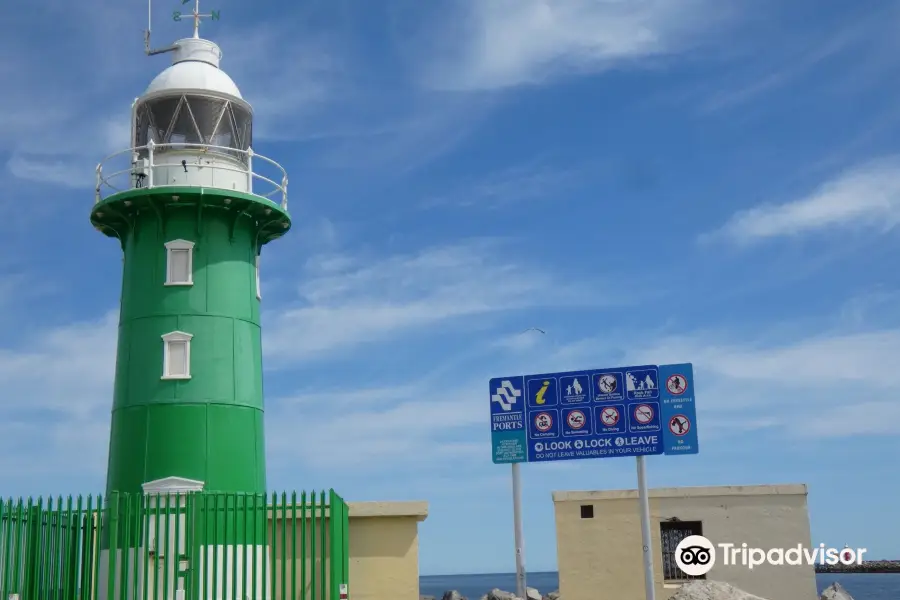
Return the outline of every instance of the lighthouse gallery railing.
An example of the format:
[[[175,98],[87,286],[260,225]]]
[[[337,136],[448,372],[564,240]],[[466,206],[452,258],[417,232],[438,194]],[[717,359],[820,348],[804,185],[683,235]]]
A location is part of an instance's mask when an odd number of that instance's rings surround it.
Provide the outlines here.
[[[271,200],[280,193],[280,204],[283,209],[287,211],[287,193],[288,177],[283,167],[275,161],[265,156],[255,153],[252,148],[245,150],[211,144],[178,142],[166,143],[152,143],[134,147],[109,155],[96,166],[95,203],[101,202],[103,196],[137,188],[150,188],[173,185],[154,181],[154,170],[162,168],[195,168],[192,164],[184,165],[181,161],[173,162],[165,162],[166,151],[183,150],[198,155],[239,157],[246,167],[219,163],[201,166],[208,169],[214,179],[216,171],[239,174],[246,178],[247,191]],[[122,156],[135,157],[146,154],[146,159],[131,160],[129,166],[110,172],[104,173],[104,164]],[[280,183],[254,170],[254,160],[260,160],[272,167],[280,176]],[[270,188],[263,193],[253,192],[253,183],[257,179]],[[216,187],[214,180],[210,187]]]
[[[162,495],[122,494],[82,498],[12,499],[0,502],[0,598],[26,600],[157,600],[179,598],[194,600],[213,598],[241,600],[339,600],[341,589],[348,584],[349,559],[348,506],[333,490],[329,492],[273,495],[205,492]]]

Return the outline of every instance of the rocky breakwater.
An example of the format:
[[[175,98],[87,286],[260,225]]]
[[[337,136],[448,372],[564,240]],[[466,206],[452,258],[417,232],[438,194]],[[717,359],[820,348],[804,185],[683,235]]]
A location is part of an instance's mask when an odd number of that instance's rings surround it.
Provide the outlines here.
[[[694,580],[684,584],[679,589],[669,600],[765,600],[767,599],[746,592],[727,583],[707,580]],[[855,600],[839,583],[833,583],[820,595],[819,600]],[[495,588],[480,598],[480,600],[526,600],[517,597],[514,593],[508,592]],[[551,592],[543,596],[534,588],[527,588],[527,600],[562,600],[558,591]],[[441,600],[469,600],[457,591],[453,590],[444,593]],[[420,600],[437,600],[432,596],[420,596]]]
[[[535,588],[528,587],[526,590],[527,599],[518,598],[515,593],[509,592],[495,588],[480,597],[480,600],[560,600],[560,595],[558,591],[554,591],[542,596],[542,594]],[[446,592],[442,595],[441,600],[470,600],[454,589]],[[436,600],[435,596],[428,596],[420,595],[420,600]]]
[[[839,563],[835,565],[822,564],[816,565],[815,570],[818,573],[900,573],[900,560],[867,560],[857,564],[844,565]]]

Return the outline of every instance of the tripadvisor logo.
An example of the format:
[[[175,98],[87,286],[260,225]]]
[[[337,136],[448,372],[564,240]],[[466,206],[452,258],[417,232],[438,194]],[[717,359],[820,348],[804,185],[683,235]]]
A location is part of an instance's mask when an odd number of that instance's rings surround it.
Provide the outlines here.
[[[776,566],[787,565],[811,565],[822,564],[835,565],[839,563],[844,565],[861,564],[866,550],[862,548],[853,549],[847,548],[842,549],[828,548],[823,544],[813,548],[805,548],[799,543],[796,547],[763,549],[751,547],[747,544],[722,543],[715,545],[704,536],[692,535],[681,540],[675,550],[675,562],[679,569],[688,576],[696,577],[704,575],[710,571],[717,562],[727,566],[743,566],[749,569],[765,564]]]
[[[715,564],[716,553],[714,545],[704,536],[692,535],[681,540],[675,549],[675,561],[680,570],[689,576],[694,577],[704,575],[710,571]]]

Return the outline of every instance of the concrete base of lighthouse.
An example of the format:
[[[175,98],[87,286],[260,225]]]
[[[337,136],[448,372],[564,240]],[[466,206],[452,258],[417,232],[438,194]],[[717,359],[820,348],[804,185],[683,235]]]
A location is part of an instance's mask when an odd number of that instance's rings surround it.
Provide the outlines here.
[[[228,529],[237,524],[240,509],[207,501],[203,506],[191,505],[187,496],[203,491],[204,482],[176,477],[169,477],[143,484],[145,514],[142,518],[144,524],[137,547],[114,550],[114,559],[109,548],[101,550],[96,597],[101,600],[129,599],[184,600],[190,598],[206,600],[270,600],[273,588],[270,549],[267,543],[241,543],[249,540],[226,539],[226,543],[217,543],[220,532],[224,531],[223,537],[231,538],[242,532]],[[263,519],[263,527],[267,526],[267,508],[263,504],[252,509]],[[111,557],[115,569],[114,584],[109,586]],[[244,518],[240,523],[246,534],[251,520]],[[197,539],[204,533],[214,539]],[[211,525],[209,533],[201,520]],[[210,509],[216,512],[212,515],[202,513]]]

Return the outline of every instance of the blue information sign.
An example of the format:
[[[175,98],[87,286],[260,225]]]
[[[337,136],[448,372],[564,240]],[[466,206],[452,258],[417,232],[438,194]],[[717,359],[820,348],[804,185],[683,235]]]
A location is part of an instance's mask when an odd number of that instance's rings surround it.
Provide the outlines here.
[[[570,372],[493,378],[489,381],[493,463],[538,462],[607,457],[670,454],[698,454],[698,444],[692,364],[649,365]]]

